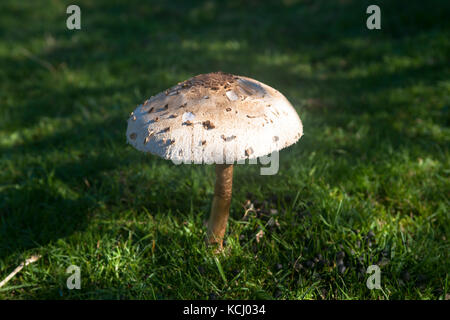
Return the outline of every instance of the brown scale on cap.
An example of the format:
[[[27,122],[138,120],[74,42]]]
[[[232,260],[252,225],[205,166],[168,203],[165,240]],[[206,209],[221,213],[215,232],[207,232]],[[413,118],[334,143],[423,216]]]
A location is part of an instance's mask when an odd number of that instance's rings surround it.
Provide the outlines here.
[[[227,137],[224,136],[226,135],[221,135],[221,138],[225,141],[227,142],[232,140],[236,138],[236,136],[234,135]]]
[[[235,82],[238,78],[237,76],[219,71],[220,72],[216,72],[205,74],[201,74],[194,77],[183,82],[181,85],[184,88],[189,88],[193,87],[198,86],[210,89],[214,91],[218,90],[226,85],[228,86]]]
[[[204,128],[208,130],[216,128],[215,127],[215,125],[209,120],[205,121],[201,124],[205,127]]]

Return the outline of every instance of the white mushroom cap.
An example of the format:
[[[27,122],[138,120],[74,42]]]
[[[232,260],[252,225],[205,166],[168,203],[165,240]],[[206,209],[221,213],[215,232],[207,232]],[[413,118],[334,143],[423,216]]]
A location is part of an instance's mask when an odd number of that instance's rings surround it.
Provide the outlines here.
[[[289,101],[278,91],[256,80],[246,77],[217,72],[196,76],[150,98],[133,111],[128,121],[127,136],[128,143],[138,150],[155,154],[163,158],[186,163],[231,164],[238,161],[260,157],[282,149],[296,142],[303,134],[301,120]]]

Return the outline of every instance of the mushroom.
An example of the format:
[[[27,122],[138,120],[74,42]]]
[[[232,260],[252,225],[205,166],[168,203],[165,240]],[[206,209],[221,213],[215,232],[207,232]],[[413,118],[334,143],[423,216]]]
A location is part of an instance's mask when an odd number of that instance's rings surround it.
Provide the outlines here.
[[[295,143],[303,134],[302,123],[294,108],[280,92],[254,79],[220,72],[214,72],[195,76],[156,95],[137,107],[128,121],[127,134],[127,142],[138,150],[151,153],[176,163],[215,164],[216,179],[213,200],[207,229],[207,244],[217,244],[221,249],[228,219],[232,193],[233,165],[237,162],[241,163],[247,159],[254,159],[278,151]]]

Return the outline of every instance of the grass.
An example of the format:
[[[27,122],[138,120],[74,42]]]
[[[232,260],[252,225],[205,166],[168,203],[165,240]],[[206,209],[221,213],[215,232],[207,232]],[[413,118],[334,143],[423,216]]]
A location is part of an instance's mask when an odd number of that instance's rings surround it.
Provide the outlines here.
[[[449,299],[449,212],[450,72],[447,61],[450,54],[449,1],[410,1],[407,5],[391,1],[376,1],[382,10],[382,30],[370,31],[365,27],[366,9],[374,1],[265,1],[203,1],[76,1],[82,12],[82,30],[72,31],[65,29],[66,7],[74,1],[3,1],[0,5],[0,279],[4,278],[21,262],[37,252],[43,258],[28,266],[0,290],[1,299]],[[224,254],[215,255],[204,245],[205,227],[213,192],[214,174],[213,166],[189,165],[177,166],[154,156],[141,154],[125,143],[126,119],[135,106],[150,96],[196,74],[219,70],[252,77],[279,89],[293,103],[303,121],[305,134],[300,142],[280,153],[280,170],[276,176],[260,176],[258,166],[236,166],[231,214]],[[81,268],[81,290],[67,290],[65,269],[74,263]],[[366,268],[374,263],[380,265],[382,290],[368,290]],[[256,209],[248,219],[243,219],[248,199]],[[265,233],[258,243],[256,236],[260,229]]]

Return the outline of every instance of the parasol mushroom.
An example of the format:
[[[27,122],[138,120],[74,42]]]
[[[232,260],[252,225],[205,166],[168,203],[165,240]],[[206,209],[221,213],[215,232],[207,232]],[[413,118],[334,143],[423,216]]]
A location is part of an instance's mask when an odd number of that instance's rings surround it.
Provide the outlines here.
[[[221,249],[227,224],[232,193],[233,164],[239,162],[260,157],[282,149],[296,142],[303,134],[301,120],[293,107],[280,92],[254,79],[220,72],[198,75],[176,85],[152,97],[139,106],[132,112],[128,121],[127,134],[127,142],[138,150],[151,153],[176,163],[215,164],[216,179],[211,211],[208,223],[207,240],[208,244],[218,244]]]

